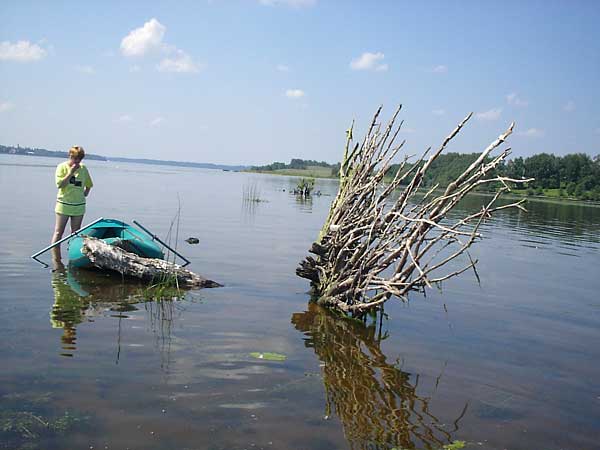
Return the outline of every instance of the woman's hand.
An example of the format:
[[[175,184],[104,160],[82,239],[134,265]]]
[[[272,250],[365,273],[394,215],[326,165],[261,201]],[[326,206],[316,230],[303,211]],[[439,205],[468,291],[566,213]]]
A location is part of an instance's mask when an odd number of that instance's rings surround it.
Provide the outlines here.
[[[76,171],[80,168],[80,165],[77,161],[70,166],[69,175],[74,175]]]

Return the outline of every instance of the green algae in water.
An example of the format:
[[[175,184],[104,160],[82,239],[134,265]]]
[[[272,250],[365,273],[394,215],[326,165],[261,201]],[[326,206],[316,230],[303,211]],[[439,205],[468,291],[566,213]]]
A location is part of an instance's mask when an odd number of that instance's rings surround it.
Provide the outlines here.
[[[271,361],[284,361],[288,358],[285,355],[276,353],[268,352],[253,352],[249,355],[255,358],[260,359]]]
[[[27,448],[36,448],[37,441],[42,435],[51,436],[58,436],[66,433],[77,427],[85,424],[89,421],[89,416],[82,416],[66,411],[62,416],[48,417],[27,411],[4,410],[0,414],[0,440],[11,443],[14,448],[24,449]]]

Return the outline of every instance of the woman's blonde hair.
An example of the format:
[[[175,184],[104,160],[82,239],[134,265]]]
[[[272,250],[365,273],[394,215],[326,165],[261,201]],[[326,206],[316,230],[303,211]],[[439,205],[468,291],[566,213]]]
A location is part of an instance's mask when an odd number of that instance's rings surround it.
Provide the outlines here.
[[[72,157],[82,159],[85,157],[85,152],[83,148],[83,147],[78,146],[74,146],[70,148],[69,153],[69,157]]]

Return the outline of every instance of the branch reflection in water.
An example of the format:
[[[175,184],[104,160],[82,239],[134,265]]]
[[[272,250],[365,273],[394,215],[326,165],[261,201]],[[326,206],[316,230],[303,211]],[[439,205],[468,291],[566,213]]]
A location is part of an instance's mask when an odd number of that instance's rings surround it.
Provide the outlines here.
[[[77,333],[78,325],[85,322],[94,322],[95,318],[106,315],[118,319],[116,334],[116,363],[119,363],[121,339],[121,320],[130,318],[126,313],[138,311],[140,303],[144,305],[150,330],[156,337],[156,346],[161,356],[161,367],[168,370],[171,341],[172,322],[181,308],[177,304],[185,292],[165,287],[149,288],[137,280],[123,279],[120,275],[65,267],[60,260],[54,259],[51,280],[54,296],[54,303],[50,312],[51,327],[64,329],[61,339],[62,356],[73,357],[76,349]]]
[[[466,412],[467,403],[451,426],[441,423],[430,410],[430,398],[417,395],[418,379],[403,371],[394,364],[389,363],[381,348],[381,341],[387,337],[381,330],[382,323],[367,326],[361,321],[339,317],[311,302],[306,312],[294,314],[291,320],[295,327],[307,335],[305,346],[313,349],[323,365],[322,372],[326,398],[326,416],[334,410],[342,423],[345,435],[352,449],[375,449],[392,447],[438,449],[452,441],[452,433],[458,430],[459,422]]]

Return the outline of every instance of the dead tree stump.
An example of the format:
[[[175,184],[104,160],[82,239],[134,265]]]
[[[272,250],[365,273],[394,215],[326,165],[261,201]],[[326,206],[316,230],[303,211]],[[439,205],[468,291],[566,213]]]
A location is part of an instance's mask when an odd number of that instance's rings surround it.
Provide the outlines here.
[[[510,189],[511,184],[528,182],[533,179],[513,179],[497,175],[495,170],[511,152],[506,148],[494,157],[490,153],[503,144],[513,130],[514,123],[485,149],[467,169],[443,189],[433,186],[426,193],[422,188],[426,172],[470,118],[472,114],[463,119],[435,152],[429,156],[429,148],[413,164],[408,163],[409,156],[404,157],[396,173],[386,179],[394,157],[405,143],[395,143],[402,124],[395,125],[401,105],[384,128],[379,122],[380,107],[376,113],[362,143],[353,143],[353,124],[347,132],[347,141],[339,172],[340,180],[339,191],[331,206],[329,215],[317,240],[309,251],[315,256],[307,256],[296,270],[298,276],[309,279],[315,296],[320,304],[354,315],[362,315],[368,310],[379,307],[392,296],[405,301],[410,291],[421,291],[474,267],[477,261],[473,261],[466,250],[480,237],[479,226],[497,210],[514,207],[524,210],[522,204],[525,200],[503,206],[495,206],[499,196]],[[490,183],[500,186],[493,197],[482,202],[481,211],[456,219],[449,219],[449,212],[468,194],[478,187]],[[451,261],[463,254],[468,257],[460,268],[443,271]]]

